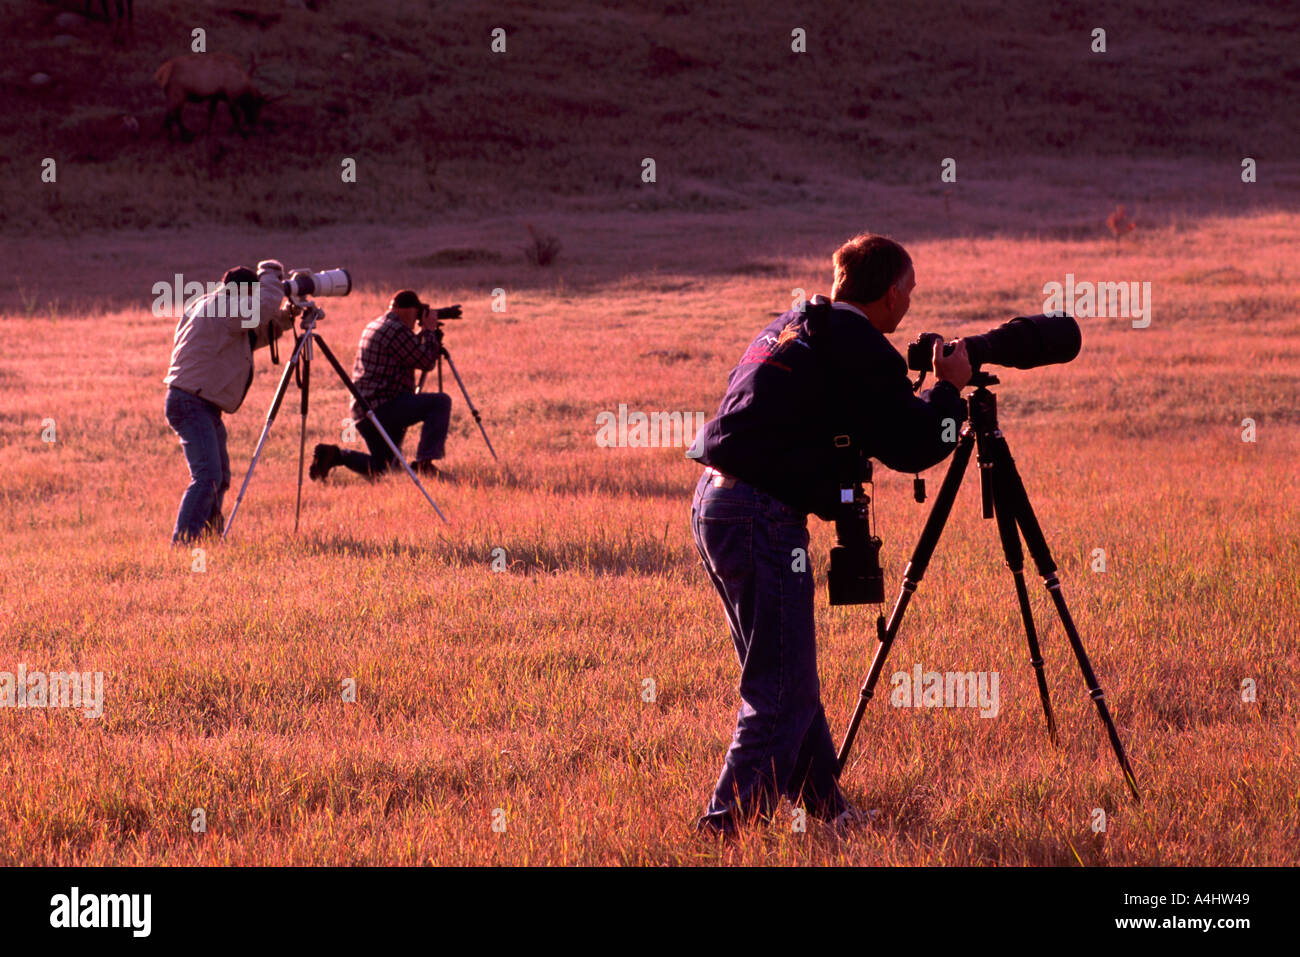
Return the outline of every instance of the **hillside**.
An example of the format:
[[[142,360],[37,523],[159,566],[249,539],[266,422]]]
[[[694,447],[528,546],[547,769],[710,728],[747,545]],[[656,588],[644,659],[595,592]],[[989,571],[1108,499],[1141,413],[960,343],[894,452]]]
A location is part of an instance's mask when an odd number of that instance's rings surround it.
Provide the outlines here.
[[[0,7],[0,30],[20,38],[0,74],[4,180],[35,185],[42,157],[60,162],[58,185],[4,191],[0,227],[12,233],[53,225],[74,230],[210,224],[304,227],[341,222],[420,222],[431,214],[472,214],[521,208],[724,210],[848,197],[865,182],[938,186],[939,161],[954,156],[960,168],[1012,169],[1027,158],[1138,157],[1206,161],[1232,177],[1243,155],[1267,164],[1300,157],[1300,135],[1286,106],[1300,100],[1300,67],[1292,50],[1300,15],[1293,3],[1260,1],[1225,10],[1197,3],[1171,3],[1144,10],[1117,3],[924,2],[866,7],[853,3],[655,2],[617,6],[579,1],[541,10],[519,2],[404,3],[328,0],[303,5],[239,0],[240,7],[140,0],[133,37],[117,44],[104,23],[54,21],[82,3],[65,0]],[[243,141],[221,108],[212,135],[171,145],[162,130],[163,99],[151,76],[167,57],[187,52],[193,29],[205,29],[208,50],[256,61],[255,78],[273,96],[259,131]],[[651,190],[640,181],[643,158],[655,158],[658,181]],[[1107,30],[1107,53],[1090,53],[1091,30]],[[806,29],[807,53],[791,53],[791,30]],[[342,158],[357,159],[357,182],[341,182]],[[490,52],[491,30],[506,30],[506,53]],[[201,130],[205,110],[191,106],[185,122]]]

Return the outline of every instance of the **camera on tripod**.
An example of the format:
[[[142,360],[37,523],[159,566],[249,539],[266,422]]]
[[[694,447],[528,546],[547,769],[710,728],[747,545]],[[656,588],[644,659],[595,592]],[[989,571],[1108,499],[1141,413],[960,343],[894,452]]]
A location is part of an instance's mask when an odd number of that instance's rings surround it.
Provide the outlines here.
[[[841,477],[839,490],[840,500],[835,517],[836,543],[831,550],[827,577],[829,605],[881,604],[884,600],[884,579],[879,557],[882,540],[871,533],[869,514],[871,500],[862,487],[872,482],[872,466],[869,459],[855,456],[856,474]]]
[[[984,334],[964,338],[976,391],[970,402],[970,425],[961,433],[946,477],[903,575],[903,580],[886,626],[884,615],[877,616],[878,645],[837,756],[839,771],[843,772],[868,703],[872,698],[912,595],[916,592],[946,524],[973,452],[978,456],[983,518],[996,519],[1006,565],[1011,572],[1050,740],[1058,741],[1040,644],[1024,576],[1024,553],[1027,548],[1054,606],[1133,799],[1141,801],[1137,782],[1103,693],[1066,604],[1056,566],[998,420],[996,397],[988,388],[999,383],[996,376],[977,370],[986,363],[1025,369],[1074,360],[1081,348],[1081,331],[1072,316],[1018,317]],[[837,535],[849,554],[830,575],[831,603],[851,603],[868,590],[865,563],[875,554],[860,547],[868,536],[864,509],[850,509],[856,494],[846,494],[846,484],[841,478],[841,514],[836,515]],[[921,373],[931,371],[937,334],[924,334],[908,347],[908,366]],[[848,445],[848,436],[836,436],[835,446]]]

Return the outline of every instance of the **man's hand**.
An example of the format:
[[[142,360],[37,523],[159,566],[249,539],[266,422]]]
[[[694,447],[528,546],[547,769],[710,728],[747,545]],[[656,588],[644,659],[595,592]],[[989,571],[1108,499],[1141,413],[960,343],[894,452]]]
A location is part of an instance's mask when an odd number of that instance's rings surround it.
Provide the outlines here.
[[[965,342],[961,339],[956,339],[949,344],[954,346],[949,354],[944,355],[944,343],[936,341],[933,349],[932,364],[936,377],[949,382],[959,390],[969,383],[972,373]]]

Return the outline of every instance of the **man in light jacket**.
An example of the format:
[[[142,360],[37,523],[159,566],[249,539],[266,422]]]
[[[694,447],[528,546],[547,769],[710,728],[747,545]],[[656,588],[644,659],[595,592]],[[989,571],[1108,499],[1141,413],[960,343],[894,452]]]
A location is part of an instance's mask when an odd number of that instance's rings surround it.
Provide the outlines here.
[[[294,312],[284,301],[281,264],[270,260],[259,263],[259,271],[235,266],[224,274],[221,287],[194,301],[177,322],[169,371],[164,380],[168,387],[164,408],[168,423],[178,435],[192,478],[182,497],[172,536],[173,544],[190,542],[205,534],[220,534],[224,524],[222,501],[231,479],[226,433],[221,412],[233,413],[240,408],[253,379],[253,352],[293,326]]]

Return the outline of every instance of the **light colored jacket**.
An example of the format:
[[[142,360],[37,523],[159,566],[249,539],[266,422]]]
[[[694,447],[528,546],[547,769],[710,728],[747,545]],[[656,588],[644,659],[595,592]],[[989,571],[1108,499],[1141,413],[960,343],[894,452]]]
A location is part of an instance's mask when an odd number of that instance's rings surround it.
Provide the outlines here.
[[[164,380],[167,384],[212,402],[225,412],[233,413],[240,407],[252,382],[254,339],[258,349],[268,345],[272,325],[279,333],[292,328],[293,318],[279,314],[283,293],[279,278],[268,271],[259,277],[259,322],[254,326],[246,308],[240,309],[241,297],[233,290],[225,287],[197,299],[183,314],[176,326],[170,367]]]

